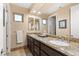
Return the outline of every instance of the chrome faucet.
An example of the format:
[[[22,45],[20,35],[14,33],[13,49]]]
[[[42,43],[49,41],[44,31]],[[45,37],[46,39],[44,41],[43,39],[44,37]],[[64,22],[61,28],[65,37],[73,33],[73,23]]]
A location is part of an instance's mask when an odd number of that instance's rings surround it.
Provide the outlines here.
[[[59,36],[58,40],[59,39],[62,41],[67,41],[69,44],[71,37],[70,35],[65,35],[67,36]]]
[[[70,44],[70,42],[73,37],[73,35],[68,35],[68,40],[67,40]]]
[[[58,39],[62,41],[65,40],[65,37],[61,36],[58,36]]]

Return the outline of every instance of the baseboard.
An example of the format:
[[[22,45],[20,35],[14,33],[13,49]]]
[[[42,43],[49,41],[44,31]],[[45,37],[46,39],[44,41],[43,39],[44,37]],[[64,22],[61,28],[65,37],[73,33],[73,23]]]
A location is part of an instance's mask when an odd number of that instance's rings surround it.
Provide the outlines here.
[[[24,49],[28,47],[26,46],[19,46],[21,47],[11,48],[11,51],[14,51],[19,49],[23,49],[24,47]]]

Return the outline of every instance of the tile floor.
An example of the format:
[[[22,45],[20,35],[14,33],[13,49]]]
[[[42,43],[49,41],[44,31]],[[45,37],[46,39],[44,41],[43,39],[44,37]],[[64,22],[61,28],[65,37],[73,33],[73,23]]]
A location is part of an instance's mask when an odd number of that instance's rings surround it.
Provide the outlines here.
[[[12,52],[6,55],[10,56],[32,56],[32,55],[28,48],[26,50],[26,54],[24,48],[19,49],[14,51],[10,51]]]

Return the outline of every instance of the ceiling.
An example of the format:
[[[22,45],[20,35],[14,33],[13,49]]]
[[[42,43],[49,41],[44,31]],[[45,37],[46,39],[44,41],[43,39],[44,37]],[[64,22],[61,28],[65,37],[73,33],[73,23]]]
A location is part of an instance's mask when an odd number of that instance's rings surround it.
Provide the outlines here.
[[[32,4],[33,3],[12,3],[15,5],[26,8],[31,8]]]
[[[30,13],[36,13],[37,15],[37,12],[41,12],[41,14],[50,14],[54,12],[60,8],[61,8],[65,6],[69,5],[69,3],[13,3],[16,5],[22,7],[29,8],[30,9]]]

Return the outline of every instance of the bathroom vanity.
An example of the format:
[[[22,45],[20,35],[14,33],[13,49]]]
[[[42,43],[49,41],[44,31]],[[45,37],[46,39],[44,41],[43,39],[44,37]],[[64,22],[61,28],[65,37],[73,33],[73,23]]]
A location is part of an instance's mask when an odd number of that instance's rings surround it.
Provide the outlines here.
[[[31,52],[34,56],[79,56],[79,43],[75,42],[72,42],[72,41],[68,43],[62,40],[63,41],[58,41],[57,38],[49,37],[41,37],[35,34],[28,34],[27,37],[27,46]],[[61,43],[65,43],[62,45],[63,44],[58,44],[57,46],[57,42]],[[56,44],[55,42],[56,40]],[[25,48],[25,50],[26,50],[26,49]]]
[[[31,52],[34,56],[65,56],[67,55],[63,53],[53,48],[52,48],[44,43],[40,41],[35,38],[28,35],[27,36],[27,41],[28,45],[27,45]]]

